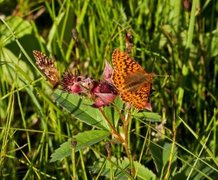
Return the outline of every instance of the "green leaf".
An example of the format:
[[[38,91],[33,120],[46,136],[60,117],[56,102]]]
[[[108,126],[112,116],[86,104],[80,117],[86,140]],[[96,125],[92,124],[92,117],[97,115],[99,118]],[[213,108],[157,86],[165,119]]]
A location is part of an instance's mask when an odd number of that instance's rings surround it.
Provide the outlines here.
[[[86,147],[92,146],[92,145],[97,143],[103,140],[110,135],[110,132],[102,130],[89,130],[91,131],[86,131],[78,134],[75,136],[73,140],[72,139],[64,143],[57,149],[55,151],[51,156],[51,158],[50,162],[55,162],[53,161],[61,160],[66,157],[70,156],[72,152],[72,141],[74,141],[77,143],[76,146],[76,152]]]
[[[93,166],[89,168],[92,173],[96,174],[100,172],[100,176],[105,176],[103,177],[109,178],[111,177],[111,173],[113,173],[114,180],[115,179],[124,180],[129,178],[132,176],[128,173],[130,172],[129,168],[129,160],[128,158],[124,158],[123,160],[118,159],[114,157],[112,157],[111,160],[100,159],[100,160],[95,162]],[[136,177],[138,180],[142,180],[146,179],[147,180],[151,180],[156,179],[156,177],[154,173],[150,170],[138,162],[136,161],[133,162],[135,168],[136,176]]]
[[[172,172],[175,167],[175,163],[177,159],[177,148],[175,145],[173,153],[171,155],[171,151],[172,143],[170,143],[166,142],[162,140],[156,143],[152,142],[151,142],[149,146],[149,148],[157,170],[159,174],[165,170],[166,169],[169,162],[170,155],[171,157],[172,155],[171,168]]]
[[[18,39],[28,34],[31,34],[32,30],[32,26],[31,25],[28,21],[24,20],[20,17],[16,16],[9,16],[11,17],[7,17],[5,21],[6,21],[7,25],[9,26],[16,37]],[[8,27],[1,23],[0,26],[0,45],[1,43],[4,47],[7,43],[8,44],[15,40],[11,34],[11,33],[8,29]]]
[[[30,71],[29,67],[26,62],[23,61],[13,54],[10,50],[6,48],[2,48],[0,52],[0,61],[2,64],[2,74],[3,72],[4,76],[0,77],[7,82],[11,83],[9,84],[16,83],[17,83],[18,87],[20,87],[24,86],[28,83],[33,81],[34,77],[33,73],[34,72]]]
[[[97,127],[101,129],[109,129],[109,128],[104,117],[101,113],[97,108],[92,107],[93,102],[91,100],[83,98],[80,95],[76,94],[71,94],[64,91],[58,90],[56,90],[53,95],[53,97],[54,101],[58,103],[60,106],[64,108],[69,112],[77,119],[89,125]]]
[[[134,161],[134,166],[136,170],[137,178],[139,180],[146,180],[144,179],[149,180],[153,180],[157,179],[155,174],[150,170],[149,169],[138,162]]]
[[[57,149],[55,151],[51,156],[51,158],[50,162],[54,162],[60,160],[61,160],[66,157],[70,156],[72,151],[72,146],[71,141],[68,141],[64,143],[60,145],[61,146]]]

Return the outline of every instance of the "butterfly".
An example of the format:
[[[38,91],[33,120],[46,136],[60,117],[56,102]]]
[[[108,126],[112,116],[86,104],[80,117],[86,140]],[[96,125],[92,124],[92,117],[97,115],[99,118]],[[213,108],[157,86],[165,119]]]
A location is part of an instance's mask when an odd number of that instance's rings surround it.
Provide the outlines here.
[[[36,63],[38,67],[43,73],[51,84],[52,84],[54,88],[55,87],[57,86],[60,80],[60,76],[58,71],[55,66],[54,62],[55,61],[51,59],[46,56],[46,55],[39,51],[35,50],[34,49],[33,53],[35,60],[36,58]]]
[[[128,103],[132,105],[136,108],[140,110],[144,109],[151,110],[150,100],[149,97],[151,92],[152,84],[152,80],[154,76],[154,74],[145,72],[145,71],[133,58],[129,56],[129,54],[118,49],[115,49],[112,54],[112,62],[114,69],[114,71],[112,75],[112,80],[114,85],[117,89],[123,101]]]

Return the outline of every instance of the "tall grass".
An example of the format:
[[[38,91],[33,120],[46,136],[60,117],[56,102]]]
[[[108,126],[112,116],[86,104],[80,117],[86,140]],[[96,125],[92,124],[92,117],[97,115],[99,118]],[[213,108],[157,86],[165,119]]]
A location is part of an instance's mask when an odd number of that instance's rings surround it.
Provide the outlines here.
[[[125,50],[125,33],[130,30],[134,37],[132,56],[142,65],[147,72],[153,72],[157,75],[154,80],[153,85],[154,90],[151,96],[151,104],[155,113],[161,115],[161,122],[151,122],[146,114],[136,113],[131,123],[131,129],[129,129],[130,143],[129,147],[132,153],[133,159],[160,179],[176,178],[203,179],[213,179],[218,176],[217,147],[217,122],[218,116],[217,101],[218,46],[217,11],[218,3],[214,0],[205,1],[193,0],[189,10],[184,7],[183,2],[170,0],[158,1],[143,0],[139,1],[92,1],[84,0],[72,1],[68,0],[58,1],[18,1],[16,10],[10,8],[6,0],[0,3],[1,16],[0,33],[0,140],[1,147],[0,162],[0,176],[4,178],[23,179],[42,179],[47,178],[58,179],[75,177],[79,179],[96,178],[106,176],[111,179],[118,177],[116,171],[121,170],[121,175],[128,164],[126,152],[122,145],[113,142],[111,148],[112,156],[110,161],[106,161],[108,153],[105,147],[105,141],[111,141],[111,137],[106,138],[98,143],[75,152],[73,147],[72,156],[50,163],[51,155],[64,142],[78,134],[95,128],[73,117],[55,102],[51,98],[53,90],[36,66],[32,53],[33,50],[39,50],[44,52],[50,57],[56,60],[56,65],[61,73],[69,69],[74,72],[100,80],[106,60],[110,62],[113,49],[117,47]],[[158,133],[157,127],[161,127],[161,136],[158,141],[153,141],[153,133]],[[72,36],[72,29],[76,29],[78,33],[78,44]],[[122,177],[134,178],[134,173],[130,175],[126,170]],[[164,165],[159,162],[161,158],[166,164]],[[142,167],[134,164],[142,172]],[[119,129],[120,121],[115,126]],[[118,164],[121,159],[124,164]],[[166,163],[171,161],[171,166]]]

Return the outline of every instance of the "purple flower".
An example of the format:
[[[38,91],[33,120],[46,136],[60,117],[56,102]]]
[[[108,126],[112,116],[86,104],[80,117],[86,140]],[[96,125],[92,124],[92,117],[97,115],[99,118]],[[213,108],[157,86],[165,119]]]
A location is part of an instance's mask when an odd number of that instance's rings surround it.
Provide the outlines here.
[[[111,76],[112,78],[113,69],[110,64],[106,61],[105,62],[105,67],[103,72],[102,79],[103,80],[109,83],[109,84],[113,84],[112,81]]]
[[[69,92],[72,93],[83,93],[85,94],[89,92],[90,87],[92,87],[93,81],[89,78],[85,78],[82,76],[76,76],[69,72],[65,72],[64,77],[63,75],[62,83],[61,83],[63,87],[64,90]]]
[[[62,81],[62,85],[64,90],[69,92],[70,93],[84,94],[94,100],[93,108],[94,107],[99,108],[108,105],[113,102],[117,95],[118,94],[116,90],[113,85],[109,83],[109,80],[112,73],[108,70],[108,66],[106,64],[105,70],[103,74],[103,80],[99,81],[90,78],[86,78],[82,76],[76,76],[69,72],[66,72],[63,77]]]
[[[95,99],[95,104],[94,102],[93,106],[98,108],[104,106],[108,105],[113,102],[117,95],[118,94],[114,87],[106,81],[100,81],[92,90],[93,95],[94,93]]]

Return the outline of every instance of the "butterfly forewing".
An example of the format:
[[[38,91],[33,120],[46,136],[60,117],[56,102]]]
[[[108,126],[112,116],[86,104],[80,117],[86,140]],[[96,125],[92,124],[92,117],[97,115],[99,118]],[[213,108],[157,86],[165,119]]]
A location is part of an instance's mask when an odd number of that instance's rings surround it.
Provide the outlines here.
[[[115,49],[113,52],[112,57],[112,61],[114,68],[115,71],[124,72],[127,76],[129,73],[133,73],[138,71],[142,71],[144,72],[143,68],[131,57],[126,53],[119,50],[120,49]]]
[[[60,77],[59,73],[54,64],[54,61],[46,56],[46,55],[39,51],[35,50],[34,49],[33,54],[36,60],[36,63],[38,67],[46,77],[48,80],[53,86],[54,87],[59,83]]]
[[[153,76],[153,74],[146,73],[142,67],[132,58],[126,53],[119,50],[120,49],[115,49],[112,55],[112,64],[113,62],[114,72],[112,78],[114,85],[118,90],[121,96],[122,100],[129,103],[134,105],[137,109],[143,109],[148,108],[150,91],[151,89],[151,84]]]

